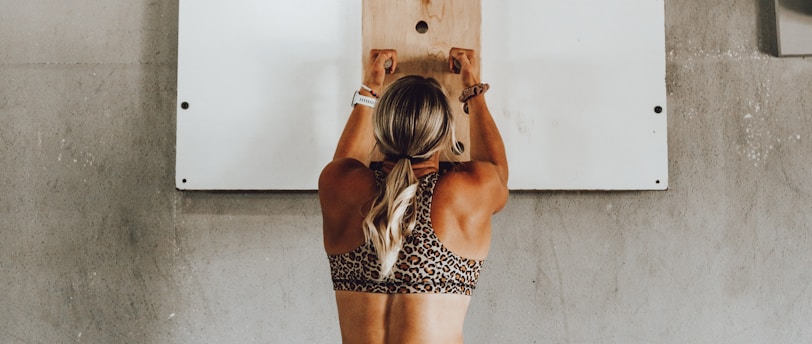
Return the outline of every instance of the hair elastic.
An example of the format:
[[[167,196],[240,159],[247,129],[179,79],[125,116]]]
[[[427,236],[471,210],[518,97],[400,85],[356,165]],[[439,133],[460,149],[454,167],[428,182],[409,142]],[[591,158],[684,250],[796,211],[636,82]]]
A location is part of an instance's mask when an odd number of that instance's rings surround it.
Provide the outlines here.
[[[415,158],[409,155],[403,154],[395,156],[396,161],[402,160],[405,159],[411,160],[415,160]]]
[[[373,90],[364,84],[361,84],[361,88],[369,92],[376,98],[378,98],[378,94]]]

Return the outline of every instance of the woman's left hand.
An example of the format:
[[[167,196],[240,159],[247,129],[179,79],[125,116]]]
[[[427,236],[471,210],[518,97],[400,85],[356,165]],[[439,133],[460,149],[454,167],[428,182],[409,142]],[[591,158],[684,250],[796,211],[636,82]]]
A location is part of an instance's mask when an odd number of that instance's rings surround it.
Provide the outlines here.
[[[397,52],[393,49],[372,49],[369,56],[364,75],[364,84],[377,92],[381,91],[387,72],[392,73],[396,70],[397,64]],[[391,65],[388,69],[385,65],[388,60],[391,60]]]

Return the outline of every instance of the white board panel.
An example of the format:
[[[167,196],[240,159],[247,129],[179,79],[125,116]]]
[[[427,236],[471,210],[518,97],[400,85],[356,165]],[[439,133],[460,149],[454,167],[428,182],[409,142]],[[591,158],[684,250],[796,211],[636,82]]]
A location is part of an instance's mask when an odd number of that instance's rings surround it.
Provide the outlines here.
[[[626,189],[664,189],[668,186],[667,159],[664,23],[663,0],[641,0],[557,2],[483,0],[482,45],[482,80],[491,83],[488,101],[506,143],[511,166],[510,189]],[[180,0],[176,185],[181,190],[313,190],[322,167],[329,161],[349,111],[349,99],[361,80],[361,0],[323,0],[302,2],[258,0]]]
[[[483,77],[493,84],[488,100],[508,148],[512,189],[629,189],[666,189],[668,184],[664,22],[664,5],[662,1],[638,0],[594,1],[484,1],[483,6]]]
[[[349,113],[349,99],[361,80],[361,1],[199,0],[181,0],[179,11],[178,112],[176,186],[180,189],[240,189],[253,190],[282,189],[315,189],[320,170],[331,158],[342,127]],[[181,108],[184,102],[188,103],[188,109]]]

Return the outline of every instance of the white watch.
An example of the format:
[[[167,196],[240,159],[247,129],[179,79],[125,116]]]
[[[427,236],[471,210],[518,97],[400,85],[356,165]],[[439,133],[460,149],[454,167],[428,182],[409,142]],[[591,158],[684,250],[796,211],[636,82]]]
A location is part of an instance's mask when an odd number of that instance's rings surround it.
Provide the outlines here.
[[[353,96],[351,106],[355,107],[356,104],[359,104],[364,105],[371,108],[374,108],[377,100],[375,98],[362,95],[356,90]]]

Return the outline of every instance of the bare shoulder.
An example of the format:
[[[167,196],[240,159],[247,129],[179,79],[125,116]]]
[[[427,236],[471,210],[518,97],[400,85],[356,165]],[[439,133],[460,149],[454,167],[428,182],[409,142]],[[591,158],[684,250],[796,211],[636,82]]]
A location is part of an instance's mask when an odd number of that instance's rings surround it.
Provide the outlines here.
[[[457,165],[443,175],[442,182],[442,189],[447,190],[458,198],[464,199],[468,202],[473,199],[479,200],[479,204],[490,206],[494,214],[502,209],[507,202],[508,192],[507,186],[502,180],[499,175],[497,167],[493,163],[478,161],[469,161]]]
[[[325,249],[332,254],[346,251],[348,247],[356,245],[362,236],[360,229],[365,209],[374,196],[376,185],[374,172],[358,160],[347,158],[334,160],[323,169],[319,179],[319,196],[323,221],[323,228]],[[358,228],[358,232],[348,236],[347,231]]]
[[[374,172],[361,162],[355,159],[349,158],[342,158],[331,161],[321,172],[318,185],[319,194],[322,201],[337,201],[344,202],[351,201],[356,198],[368,198],[367,194],[374,192],[375,184],[375,179]]]

